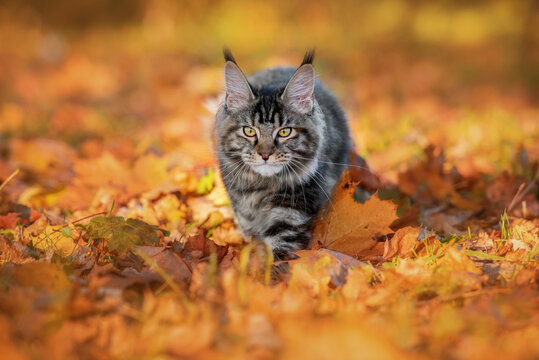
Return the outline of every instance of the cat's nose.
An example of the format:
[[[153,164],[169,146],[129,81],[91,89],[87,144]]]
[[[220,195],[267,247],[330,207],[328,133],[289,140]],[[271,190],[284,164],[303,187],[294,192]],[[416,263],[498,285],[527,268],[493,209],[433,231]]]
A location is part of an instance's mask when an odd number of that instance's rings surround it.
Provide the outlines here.
[[[273,153],[274,152],[258,152],[258,153],[262,158],[263,160],[267,161],[269,158]]]

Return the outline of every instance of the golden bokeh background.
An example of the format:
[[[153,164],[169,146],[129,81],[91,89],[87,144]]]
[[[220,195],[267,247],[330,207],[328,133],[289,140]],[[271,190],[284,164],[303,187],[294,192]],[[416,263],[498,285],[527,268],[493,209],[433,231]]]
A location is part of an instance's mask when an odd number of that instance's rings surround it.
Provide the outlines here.
[[[298,63],[306,49],[317,48],[316,68],[320,78],[334,90],[349,116],[358,153],[368,158],[375,169],[394,179],[396,168],[422,155],[422,149],[432,142],[446,150],[449,160],[463,171],[471,168],[485,172],[510,168],[518,148],[524,146],[537,155],[537,96],[539,48],[539,7],[535,1],[415,1],[393,0],[371,1],[174,1],[164,0],[142,1],[24,1],[7,0],[0,9],[0,120],[0,131],[8,136],[46,136],[64,140],[77,148],[95,139],[108,144],[123,139],[142,152],[150,148],[166,152],[206,147],[212,122],[202,104],[222,90],[222,46],[228,45],[247,74],[269,66]],[[473,165],[466,159],[474,153]]]

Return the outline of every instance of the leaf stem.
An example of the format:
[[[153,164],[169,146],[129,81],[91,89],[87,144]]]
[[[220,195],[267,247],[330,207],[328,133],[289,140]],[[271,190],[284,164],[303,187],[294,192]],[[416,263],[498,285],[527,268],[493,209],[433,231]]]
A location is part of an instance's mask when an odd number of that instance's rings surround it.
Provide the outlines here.
[[[5,179],[0,186],[0,191],[4,190],[3,189],[7,184],[10,181],[20,172],[20,169],[17,168],[13,173],[8,176],[9,177]]]

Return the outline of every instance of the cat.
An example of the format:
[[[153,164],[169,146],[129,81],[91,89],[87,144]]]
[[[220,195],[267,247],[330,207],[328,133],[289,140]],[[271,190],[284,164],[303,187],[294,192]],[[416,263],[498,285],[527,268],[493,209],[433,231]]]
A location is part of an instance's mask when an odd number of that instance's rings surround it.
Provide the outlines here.
[[[224,49],[226,95],[216,114],[215,126],[217,142],[217,153],[221,175],[232,205],[240,231],[244,237],[257,239],[269,244],[276,259],[286,259],[294,256],[292,252],[307,248],[310,244],[312,226],[319,210],[330,199],[331,191],[348,162],[351,143],[346,117],[335,98],[316,77],[313,65],[314,51],[307,51],[299,68],[277,67],[263,70],[247,78],[240,69],[230,51]]]

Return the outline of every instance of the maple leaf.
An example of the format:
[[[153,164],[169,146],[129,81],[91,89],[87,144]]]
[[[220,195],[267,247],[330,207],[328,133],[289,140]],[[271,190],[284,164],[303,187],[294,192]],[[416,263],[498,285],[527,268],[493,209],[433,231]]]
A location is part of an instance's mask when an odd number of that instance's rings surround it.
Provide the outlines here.
[[[140,220],[131,218],[126,219],[122,217],[108,217],[100,216],[92,219],[87,229],[87,234],[90,238],[97,239],[106,239],[109,250],[116,251],[121,254],[126,250],[136,245],[156,244],[160,241],[156,231],[160,231],[167,236],[169,232],[154,225],[150,225]]]
[[[358,183],[351,183],[348,172],[345,172],[336,186],[332,200],[326,204],[315,224],[313,235],[313,240],[325,248],[341,252],[351,256],[359,256],[376,245],[375,237],[392,233],[394,232],[388,227],[397,219],[396,210],[398,206],[391,201],[381,201],[376,193],[363,204],[357,202],[352,198]]]

